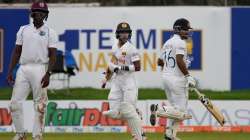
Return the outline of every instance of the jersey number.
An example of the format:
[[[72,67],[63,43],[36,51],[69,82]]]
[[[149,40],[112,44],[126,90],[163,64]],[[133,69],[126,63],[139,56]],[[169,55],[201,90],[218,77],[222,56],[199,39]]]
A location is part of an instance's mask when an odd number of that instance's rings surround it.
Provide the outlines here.
[[[171,56],[172,49],[171,51],[170,49],[169,53],[167,50],[165,53],[166,66],[168,63],[169,65],[171,61],[173,64],[174,65],[170,66],[170,67],[174,68],[176,63],[175,60],[175,58]],[[168,52],[168,54],[166,53]]]

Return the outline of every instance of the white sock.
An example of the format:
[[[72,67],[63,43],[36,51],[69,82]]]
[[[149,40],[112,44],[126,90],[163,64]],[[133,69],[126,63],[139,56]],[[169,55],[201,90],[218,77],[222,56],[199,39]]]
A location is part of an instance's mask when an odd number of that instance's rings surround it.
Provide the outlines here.
[[[141,120],[139,116],[136,111],[135,107],[131,104],[126,102],[122,102],[124,103],[121,103],[120,108],[121,115],[123,119],[127,120],[128,124],[128,125],[131,129],[133,135],[135,135],[137,140],[142,140],[142,127]]]
[[[165,133],[167,137],[168,136],[170,138],[175,138],[177,134],[177,130],[179,126],[179,123],[181,123],[177,120],[172,119],[168,119],[168,120]]]
[[[137,140],[142,140],[142,130],[141,119],[140,121],[139,117],[134,117],[136,118],[131,118],[127,119],[128,125],[131,129],[133,135],[134,134],[136,136]]]

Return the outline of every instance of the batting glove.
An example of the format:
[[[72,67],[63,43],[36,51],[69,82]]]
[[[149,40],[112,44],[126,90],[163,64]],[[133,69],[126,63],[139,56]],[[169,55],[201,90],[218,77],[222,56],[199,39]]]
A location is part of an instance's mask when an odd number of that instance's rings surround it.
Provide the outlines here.
[[[188,74],[188,75],[185,76],[185,77],[187,81],[187,87],[192,88],[194,88],[196,85],[196,81],[192,76]]]
[[[121,66],[117,66],[114,68],[114,72],[117,73],[120,71],[121,71]]]

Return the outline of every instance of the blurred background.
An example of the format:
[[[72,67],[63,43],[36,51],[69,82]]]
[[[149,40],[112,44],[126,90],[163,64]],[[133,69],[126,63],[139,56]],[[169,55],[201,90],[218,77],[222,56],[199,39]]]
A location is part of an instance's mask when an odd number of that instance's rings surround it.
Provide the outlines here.
[[[240,6],[249,5],[250,3],[250,1],[246,0],[143,0],[145,1],[137,0],[44,0],[45,2],[52,3],[97,3],[101,6],[179,6],[183,5],[198,6]],[[15,3],[30,3],[38,0],[1,0],[2,3],[10,3],[8,4]]]
[[[250,28],[250,0],[120,0],[45,0],[49,7],[49,16],[46,23],[58,33],[58,42],[57,62],[54,68],[48,93],[50,100],[47,107],[45,130],[48,139],[81,139],[85,140],[104,139],[129,139],[126,123],[107,118],[102,115],[102,111],[107,110],[109,106],[107,101],[110,85],[109,83],[106,89],[101,89],[101,82],[104,77],[103,73],[107,67],[110,57],[112,45],[117,42],[115,35],[115,30],[118,23],[125,21],[129,23],[133,31],[131,41],[137,48],[141,56],[142,71],[136,74],[139,88],[138,107],[142,114],[145,131],[149,133],[149,139],[155,140],[162,138],[167,119],[158,118],[155,125],[150,124],[150,104],[156,104],[163,105],[168,103],[161,84],[161,73],[157,66],[157,56],[162,45],[173,34],[172,27],[175,20],[179,18],[187,18],[193,28],[193,36],[187,40],[188,56],[192,62],[189,69],[198,82],[198,88],[218,106],[226,119],[225,127],[221,127],[207,110],[201,104],[194,93],[190,91],[190,99],[188,111],[194,118],[181,123],[180,136],[183,140],[194,140],[198,139],[211,140],[219,139],[236,140],[247,140],[250,135],[250,54],[249,36]],[[0,0],[0,103],[0,139],[10,139],[14,130],[8,107],[12,89],[5,80],[12,51],[15,45],[16,33],[21,25],[32,23],[30,16],[30,9],[31,3],[39,0]],[[29,100],[24,103],[25,110],[25,122],[28,132],[32,132],[32,123],[33,109],[32,96],[28,96]],[[84,133],[77,135],[72,135],[67,133]],[[117,132],[117,134],[110,134],[110,132]],[[57,133],[63,134],[63,138]]]

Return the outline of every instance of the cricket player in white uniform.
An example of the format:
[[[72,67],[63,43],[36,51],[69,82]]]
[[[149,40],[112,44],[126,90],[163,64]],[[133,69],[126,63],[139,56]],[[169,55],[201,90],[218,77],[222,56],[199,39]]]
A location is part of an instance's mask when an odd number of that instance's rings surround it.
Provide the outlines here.
[[[156,111],[157,116],[165,117],[169,118],[166,125],[165,140],[179,140],[176,136],[178,126],[181,120],[190,119],[193,117],[187,113],[188,93],[188,87],[195,87],[196,83],[195,79],[189,74],[188,70],[188,66],[190,62],[187,57],[187,51],[186,44],[185,40],[190,36],[190,29],[192,29],[188,20],[182,18],[177,20],[176,20],[173,26],[174,31],[174,35],[169,39],[165,43],[161,50],[160,55],[158,61],[159,66],[163,67],[163,72],[162,76],[164,89],[170,105],[161,107],[157,111],[157,105],[151,105],[151,111]],[[155,121],[155,116],[153,120],[151,117],[151,121]]]
[[[128,23],[124,22],[118,24],[116,31],[116,38],[118,39],[118,43],[114,45],[112,49],[113,51],[113,55],[106,74],[106,80],[110,80],[112,75],[111,85],[111,89],[109,94],[108,99],[110,103],[110,111],[104,111],[103,114],[112,118],[117,119],[122,119],[127,121],[128,125],[131,129],[133,135],[134,140],[143,140],[144,138],[142,130],[142,123],[140,118],[136,110],[136,105],[138,97],[138,90],[135,77],[135,72],[140,70],[140,57],[135,47],[131,44],[129,40],[131,37],[132,31]],[[104,82],[103,88],[106,86]]]
[[[23,102],[29,94],[30,90],[31,90],[33,94],[34,108],[35,114],[34,118],[33,135],[32,135],[34,140],[41,140],[44,127],[45,116],[46,112],[47,99],[47,90],[46,88],[49,84],[50,76],[52,68],[56,60],[56,53],[57,35],[55,31],[46,25],[43,21],[47,19],[49,13],[47,4],[43,2],[34,2],[31,7],[31,16],[34,22],[27,25],[21,26],[17,33],[16,40],[16,46],[13,52],[9,68],[7,79],[10,84],[14,84],[11,101],[10,102],[10,109],[12,117],[16,132],[16,134],[13,140],[26,140],[26,131],[24,127]],[[15,82],[12,75],[13,69],[18,62],[20,66],[17,72]]]

